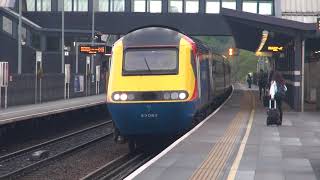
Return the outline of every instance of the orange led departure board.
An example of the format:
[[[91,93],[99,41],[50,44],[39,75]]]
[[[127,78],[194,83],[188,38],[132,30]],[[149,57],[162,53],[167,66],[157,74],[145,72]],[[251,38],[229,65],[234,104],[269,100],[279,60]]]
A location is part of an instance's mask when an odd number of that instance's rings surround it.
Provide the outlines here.
[[[85,45],[87,46],[81,46],[80,45],[79,50],[81,53],[92,54],[105,54],[105,46],[91,46]]]

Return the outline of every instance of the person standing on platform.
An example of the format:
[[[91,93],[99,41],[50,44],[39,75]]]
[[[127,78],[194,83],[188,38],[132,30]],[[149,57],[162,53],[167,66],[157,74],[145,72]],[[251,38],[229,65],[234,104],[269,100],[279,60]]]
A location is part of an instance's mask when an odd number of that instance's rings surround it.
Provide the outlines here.
[[[258,78],[258,82],[260,98],[261,101],[262,92],[263,90],[263,96],[265,96],[266,92],[267,80],[268,82],[266,75],[262,69],[260,69],[260,72]]]
[[[251,88],[252,80],[252,75],[251,77],[250,73],[248,73],[247,78],[248,87]]]
[[[282,111],[282,101],[285,96],[286,90],[287,92],[287,86],[286,88],[285,82],[282,76],[279,72],[274,72],[273,75],[270,87],[269,94],[270,92],[271,99],[276,101],[276,106],[279,111],[280,115],[280,122],[282,123],[283,112]]]

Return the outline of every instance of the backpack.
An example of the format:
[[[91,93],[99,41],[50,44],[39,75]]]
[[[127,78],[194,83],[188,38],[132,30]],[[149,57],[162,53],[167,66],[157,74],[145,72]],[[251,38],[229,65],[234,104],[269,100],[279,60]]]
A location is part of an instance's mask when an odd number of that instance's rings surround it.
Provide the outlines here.
[[[286,90],[285,86],[279,83],[276,83],[277,87],[277,91],[275,95],[275,98],[279,99],[283,99],[286,95]]]

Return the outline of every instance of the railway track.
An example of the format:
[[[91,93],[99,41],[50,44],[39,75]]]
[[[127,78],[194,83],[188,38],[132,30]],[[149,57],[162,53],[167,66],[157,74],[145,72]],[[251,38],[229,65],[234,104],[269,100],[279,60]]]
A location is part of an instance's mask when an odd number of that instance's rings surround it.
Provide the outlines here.
[[[0,157],[0,179],[10,179],[20,176],[29,172],[52,161],[60,158],[65,155],[66,155],[102,140],[112,135],[111,125],[113,121],[108,121],[103,123],[66,135],[46,142],[30,147]],[[42,152],[36,160],[32,154]]]
[[[81,178],[81,180],[94,180],[109,179],[107,180],[123,179],[139,167],[145,163],[149,160],[155,155],[153,154],[137,153],[135,154],[128,154],[121,156],[118,158],[104,165],[95,171],[91,173],[86,176]]]

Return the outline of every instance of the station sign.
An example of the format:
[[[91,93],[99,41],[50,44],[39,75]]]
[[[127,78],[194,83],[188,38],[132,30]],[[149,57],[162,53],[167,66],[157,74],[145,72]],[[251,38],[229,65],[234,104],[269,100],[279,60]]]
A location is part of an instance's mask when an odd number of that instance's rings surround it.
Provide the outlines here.
[[[106,50],[105,46],[96,46],[84,45],[79,47],[79,51],[82,53],[89,54],[105,54]]]
[[[36,51],[36,62],[41,62],[42,60],[42,52],[40,51]]]
[[[268,46],[268,50],[274,52],[282,52],[284,49],[284,47],[282,46]]]
[[[65,83],[70,83],[71,76],[70,69],[70,64],[65,64]]]
[[[7,87],[8,85],[9,69],[8,62],[0,62],[0,87]],[[0,96],[1,98],[1,94]]]

